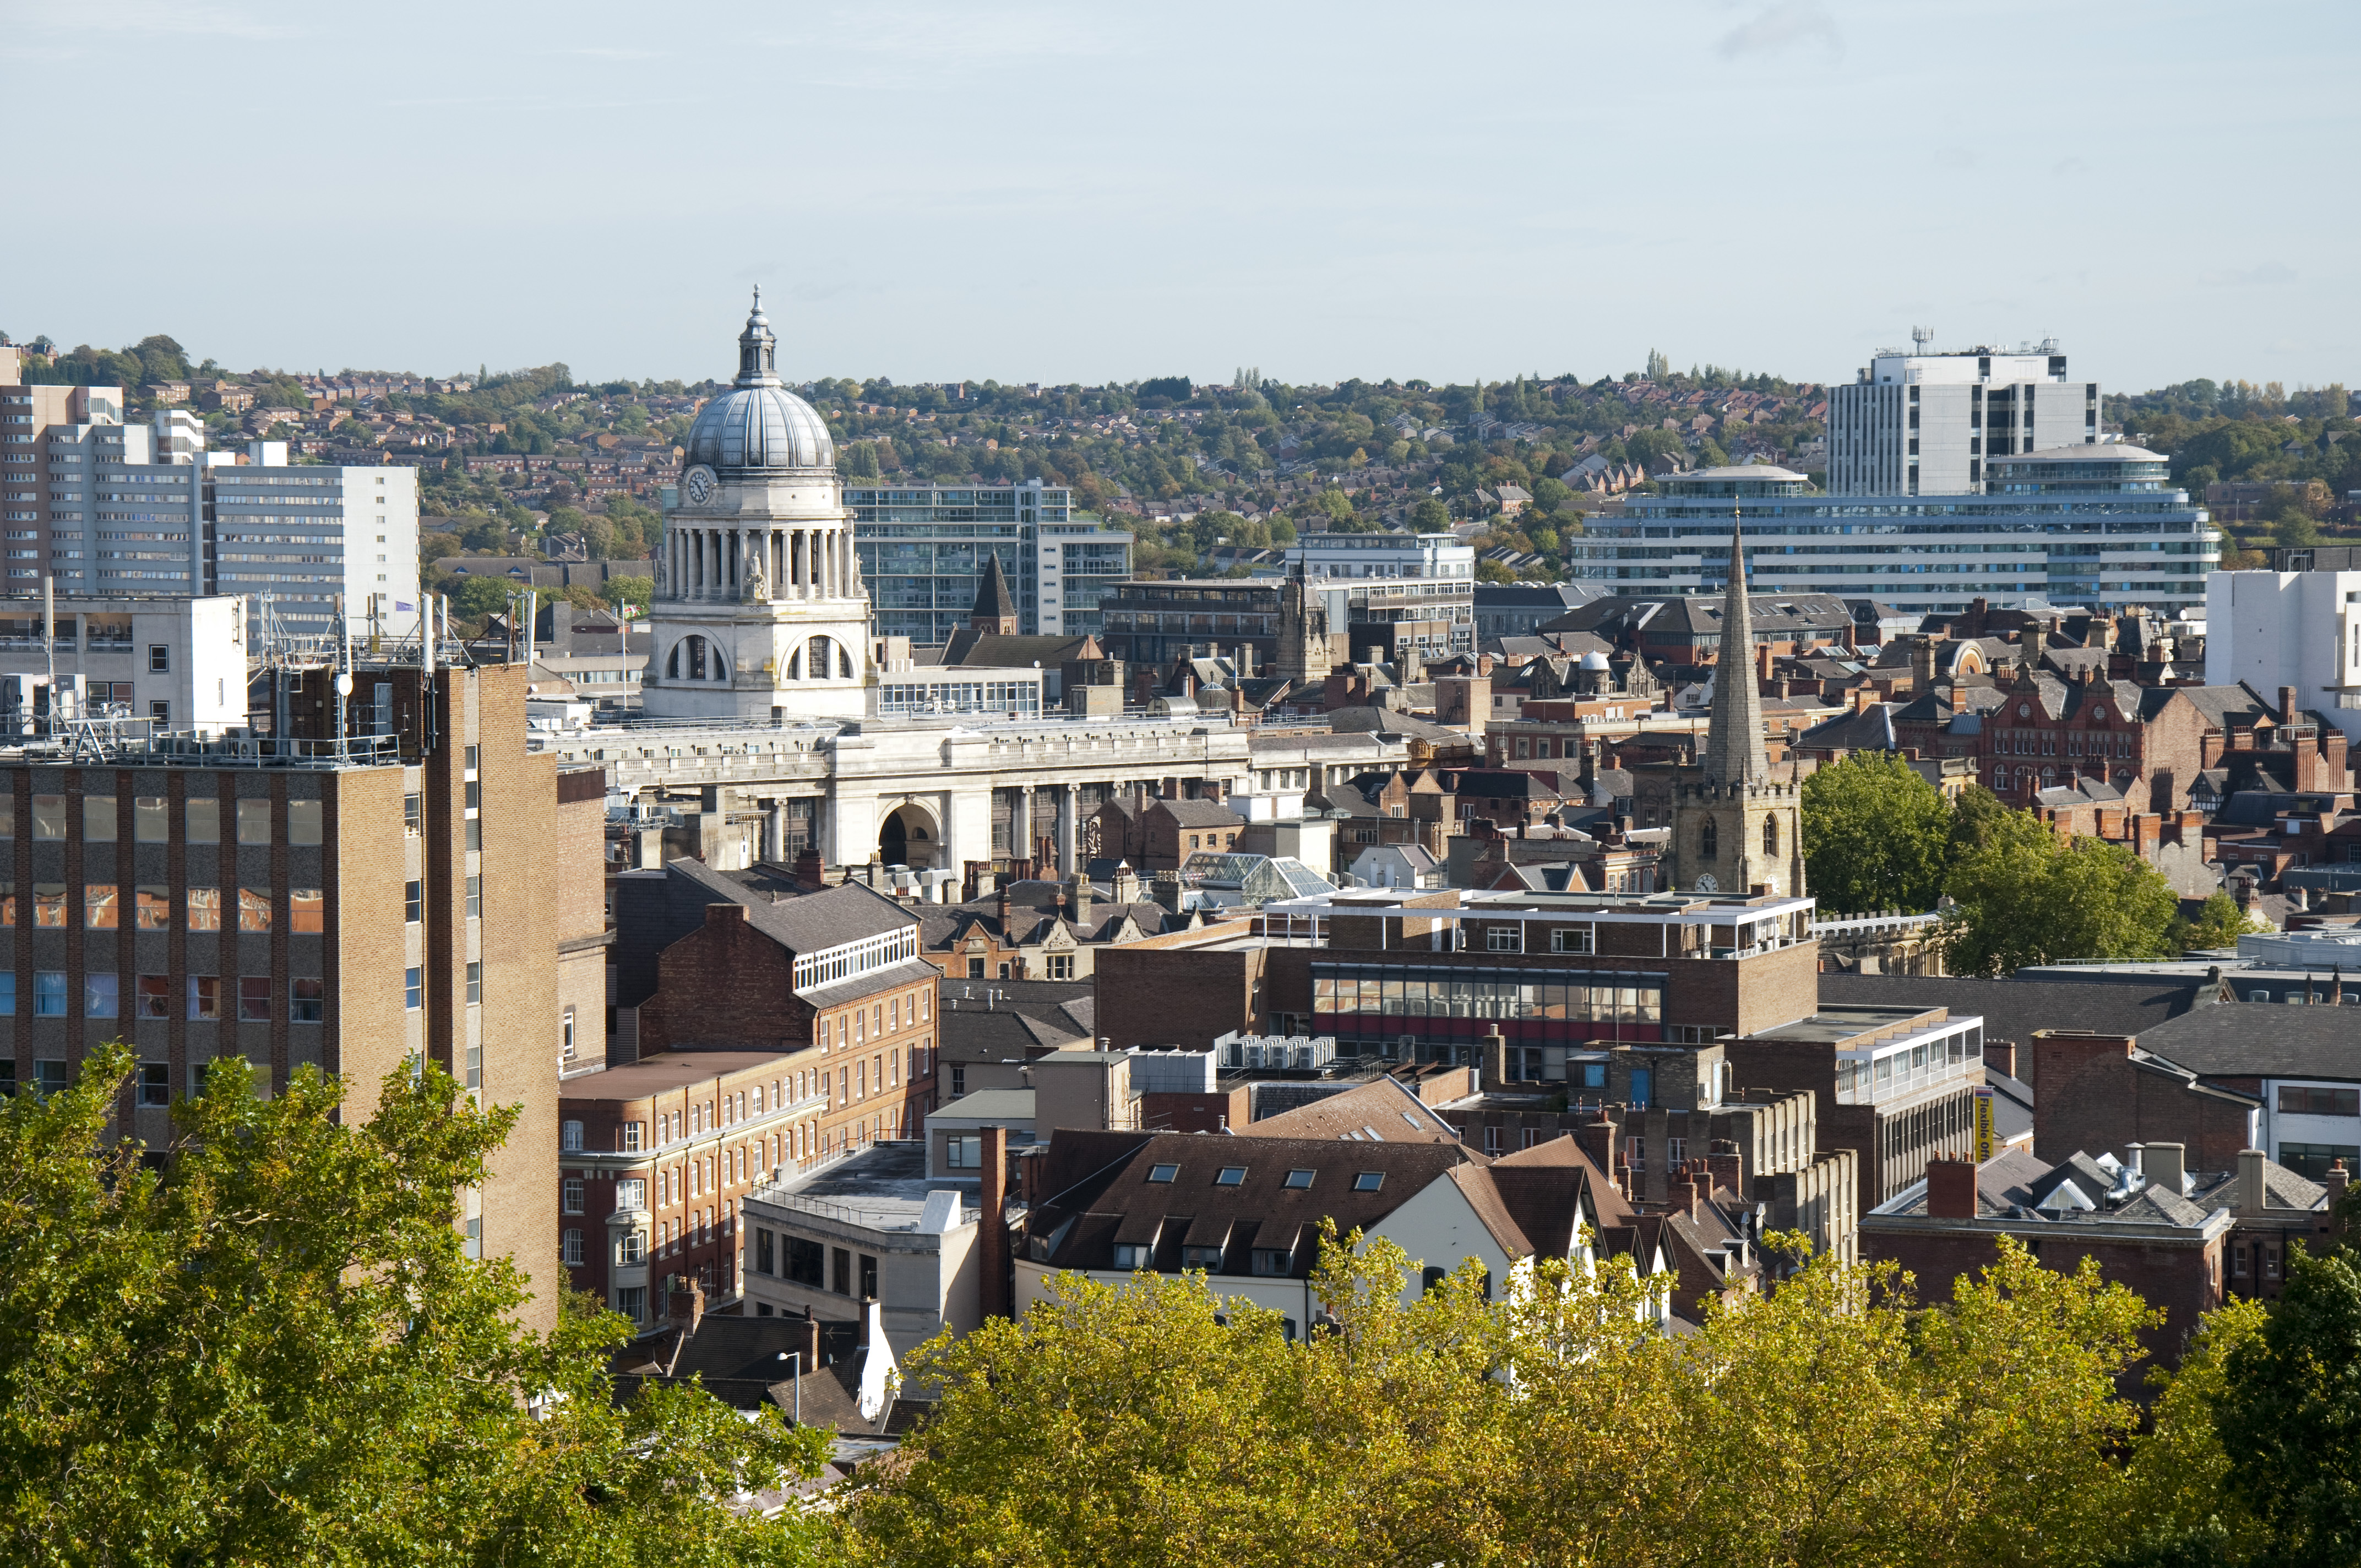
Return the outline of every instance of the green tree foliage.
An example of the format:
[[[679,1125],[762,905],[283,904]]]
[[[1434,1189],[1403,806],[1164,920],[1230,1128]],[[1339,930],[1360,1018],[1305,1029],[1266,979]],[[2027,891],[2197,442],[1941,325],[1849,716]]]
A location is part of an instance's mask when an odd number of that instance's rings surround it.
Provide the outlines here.
[[[92,1053],[73,1088],[0,1102],[0,1556],[20,1564],[340,1563],[786,1563],[805,1557],[798,1527],[733,1514],[719,1504],[731,1490],[815,1473],[824,1440],[770,1417],[750,1421],[695,1388],[652,1391],[625,1410],[612,1406],[604,1362],[629,1325],[595,1308],[570,1308],[546,1336],[518,1326],[523,1279],[507,1260],[470,1261],[455,1223],[455,1193],[480,1180],[515,1112],[476,1110],[456,1081],[431,1064],[389,1076],[368,1119],[337,1118],[341,1089],[311,1068],[263,1100],[239,1058],[217,1059],[202,1097],[173,1108],[177,1140],[160,1171],[114,1124],[135,1058],[115,1043]]]
[[[2233,948],[2239,935],[2271,931],[2273,927],[2260,917],[2248,916],[2226,892],[2217,892],[2209,896],[2196,919],[2188,922],[2175,937],[2172,946],[2179,949]]]
[[[2250,1505],[2268,1535],[2263,1560],[2290,1568],[2327,1568],[2361,1562],[2361,1254],[2343,1244],[2323,1257],[2291,1249],[2287,1289],[2261,1330],[2231,1351],[2214,1416],[2233,1486]]]
[[[609,605],[619,609],[628,607],[643,612],[653,599],[654,585],[652,577],[620,576],[610,578],[605,586],[604,597]]]
[[[2011,811],[1982,828],[1983,841],[1961,853],[1949,874],[1945,890],[1955,902],[1943,928],[1947,967],[1957,975],[2010,973],[2024,965],[2099,959],[2155,959],[2169,953],[2178,915],[2178,898],[2158,872],[2126,847],[2086,839],[2066,843],[2030,813]]]
[[[1411,510],[1410,522],[1414,531],[1420,532],[1447,532],[1453,523],[1447,506],[1438,498],[1428,496],[1421,499]]]
[[[1312,1290],[1316,1323],[1282,1324],[1276,1313],[1217,1297],[1205,1277],[1139,1277],[1123,1288],[1068,1277],[1024,1319],[923,1347],[911,1376],[941,1385],[941,1403],[895,1464],[869,1471],[849,1510],[847,1543],[854,1562],[900,1564],[1189,1565],[1566,1564],[1974,1565],[2092,1565],[2119,1544],[2112,1510],[2140,1450],[2138,1409],[2116,1391],[2156,1314],[2087,1263],[2070,1271],[2045,1268],[2008,1240],[1988,1267],[1923,1306],[1895,1268],[1806,1257],[1775,1294],[1717,1308],[1693,1336],[1656,1332],[1652,1291],[1617,1257],[1593,1270],[1553,1262],[1496,1284],[1470,1263],[1422,1296],[1406,1292],[1407,1259],[1388,1243],[1348,1253],[1330,1234]]]
[[[1808,884],[1823,907],[1846,914],[1889,908],[1921,913],[1934,908],[1948,872],[1953,812],[1946,801],[1904,758],[1889,753],[1859,752],[1807,775],[1803,786],[1801,812]]]
[[[472,575],[458,576],[456,586],[448,589],[454,612],[463,619],[479,623],[490,615],[506,613],[510,598],[517,589],[509,578]]]

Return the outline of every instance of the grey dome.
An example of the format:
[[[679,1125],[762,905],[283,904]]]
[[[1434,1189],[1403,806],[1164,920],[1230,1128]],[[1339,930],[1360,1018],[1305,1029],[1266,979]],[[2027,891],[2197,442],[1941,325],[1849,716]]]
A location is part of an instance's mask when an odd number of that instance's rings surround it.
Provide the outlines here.
[[[1594,649],[1585,653],[1581,661],[1580,667],[1587,671],[1608,671],[1610,667],[1609,663],[1603,652]]]
[[[824,419],[806,401],[783,387],[775,372],[775,339],[761,307],[757,289],[754,306],[740,339],[741,368],[732,389],[712,399],[700,410],[686,444],[686,464],[708,466],[723,477],[763,475],[788,469],[830,468],[834,464],[833,444]]]

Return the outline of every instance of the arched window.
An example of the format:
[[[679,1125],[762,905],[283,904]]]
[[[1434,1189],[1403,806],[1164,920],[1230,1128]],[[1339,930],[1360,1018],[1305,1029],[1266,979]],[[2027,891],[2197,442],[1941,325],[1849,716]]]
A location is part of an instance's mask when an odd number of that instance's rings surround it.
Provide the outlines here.
[[[828,679],[831,663],[832,640],[824,636],[815,636],[809,641],[807,666],[813,679]]]
[[[1700,839],[1700,855],[1707,861],[1718,860],[1718,822],[1708,817],[1702,826]]]
[[[854,673],[848,648],[840,644],[838,648],[838,658],[839,678],[849,680],[854,678]]]
[[[1763,827],[1763,853],[1768,857],[1776,857],[1779,853],[1779,835],[1776,817],[1765,817]]]

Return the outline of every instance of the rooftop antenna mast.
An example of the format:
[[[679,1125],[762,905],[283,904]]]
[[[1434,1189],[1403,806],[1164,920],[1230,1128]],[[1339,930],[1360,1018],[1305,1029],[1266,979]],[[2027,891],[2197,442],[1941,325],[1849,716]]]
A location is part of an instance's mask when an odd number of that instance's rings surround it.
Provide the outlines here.
[[[1923,355],[1927,352],[1935,334],[1931,327],[1914,326],[1910,332],[1916,353]]]
[[[43,640],[46,663],[49,732],[55,733],[60,716],[55,651],[54,575],[45,573],[43,577],[44,623]]]

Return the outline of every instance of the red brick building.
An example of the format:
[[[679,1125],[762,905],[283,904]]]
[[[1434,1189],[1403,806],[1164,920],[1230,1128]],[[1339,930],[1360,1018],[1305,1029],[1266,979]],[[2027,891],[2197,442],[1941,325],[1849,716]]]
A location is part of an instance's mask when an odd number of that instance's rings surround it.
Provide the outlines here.
[[[858,884],[803,888],[769,870],[729,874],[680,860],[661,871],[619,877],[619,967],[653,948],[653,990],[636,1006],[638,1060],[566,1080],[559,1106],[567,1146],[557,1155],[566,1259],[578,1283],[641,1321],[663,1302],[667,1281],[694,1279],[718,1299],[736,1295],[742,1272],[736,1217],[744,1194],[777,1170],[814,1168],[873,1140],[914,1137],[935,1102],[935,991],[940,972],[918,955],[918,920],[897,903]],[[694,928],[674,934],[690,905],[703,916]]]

